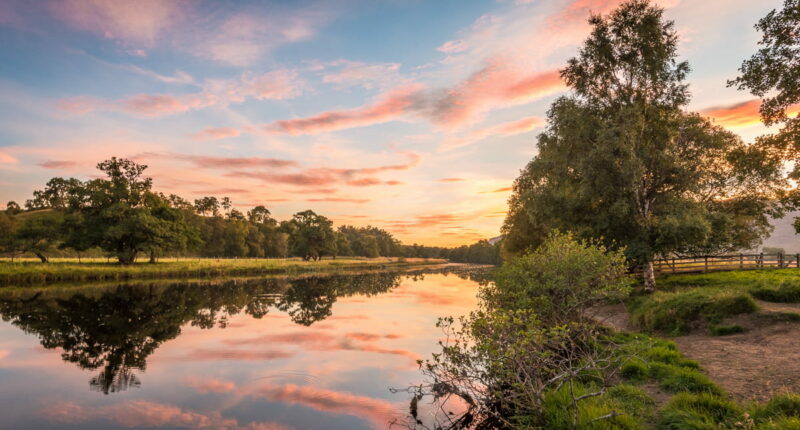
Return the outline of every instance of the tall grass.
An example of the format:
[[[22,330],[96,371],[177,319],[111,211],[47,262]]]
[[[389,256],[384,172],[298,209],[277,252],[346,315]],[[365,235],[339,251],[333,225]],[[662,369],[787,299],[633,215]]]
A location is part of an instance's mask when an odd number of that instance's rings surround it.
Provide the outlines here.
[[[31,261],[15,262],[0,262],[0,285],[30,285],[61,282],[110,281],[138,279],[173,278],[194,278],[284,274],[324,271],[373,269],[442,263],[444,260],[424,259],[407,259],[403,260],[384,258],[376,259],[343,259],[308,262],[297,260],[267,259],[191,259],[161,262],[155,264],[141,263],[127,266],[111,263],[95,261],[79,263],[75,260],[55,261],[45,264]]]

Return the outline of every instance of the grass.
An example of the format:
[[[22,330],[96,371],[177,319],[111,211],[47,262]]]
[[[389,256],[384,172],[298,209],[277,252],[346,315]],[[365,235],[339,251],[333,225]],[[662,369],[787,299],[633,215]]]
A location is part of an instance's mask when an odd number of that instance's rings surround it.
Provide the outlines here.
[[[671,335],[685,335],[697,328],[706,327],[711,335],[720,336],[744,332],[744,328],[734,324],[722,324],[726,319],[737,315],[755,313],[758,309],[756,300],[779,303],[800,303],[800,269],[771,269],[769,270],[716,272],[712,273],[673,275],[659,279],[658,292],[648,295],[641,295],[631,298],[628,302],[628,308],[631,313],[631,320],[643,330],[653,332],[659,332]],[[793,321],[800,319],[800,315],[790,315],[786,314],[784,320]]]
[[[711,324],[717,324],[726,318],[741,314],[756,312],[758,308],[752,296],[744,291],[731,290],[718,287],[704,287],[706,288],[687,289],[670,292],[662,291],[646,296],[642,296],[632,299],[628,305],[632,321],[644,330],[664,332],[673,335],[679,335],[688,334],[696,326]]]
[[[314,261],[312,262],[290,259],[190,259],[165,261],[154,264],[142,263],[126,266],[94,260],[90,262],[78,262],[72,259],[57,260],[46,264],[31,261],[15,262],[0,262],[0,285],[29,285],[60,282],[108,281],[139,279],[172,278],[193,278],[285,274],[324,271],[376,269],[442,263],[444,260],[422,259],[397,259],[387,258],[365,259],[347,259]]]
[[[715,325],[709,328],[709,334],[713,336],[724,336],[742,333],[746,330],[743,327],[737,324],[732,324],[730,325]]]

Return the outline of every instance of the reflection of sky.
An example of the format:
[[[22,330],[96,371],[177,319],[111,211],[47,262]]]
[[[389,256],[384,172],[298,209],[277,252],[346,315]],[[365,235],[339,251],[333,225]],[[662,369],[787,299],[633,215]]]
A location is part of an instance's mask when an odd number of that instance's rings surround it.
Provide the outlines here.
[[[466,314],[475,304],[475,283],[452,276],[428,275],[422,280],[404,279],[399,287],[379,296],[340,298],[333,306],[333,316],[307,327],[295,324],[284,314],[274,310],[260,320],[243,313],[231,317],[229,327],[205,330],[185,324],[179,337],[163,344],[147,361],[147,370],[138,374],[142,386],[106,396],[89,390],[88,380],[97,371],[85,371],[61,360],[60,351],[43,349],[36,338],[7,323],[0,323],[0,428],[71,428],[92,429],[148,427],[169,428],[209,428],[270,430],[315,428],[338,429],[362,429],[385,428],[392,416],[401,416],[407,409],[406,396],[389,392],[388,387],[404,387],[419,380],[416,357],[430,357],[441,334],[434,326],[438,316]]]

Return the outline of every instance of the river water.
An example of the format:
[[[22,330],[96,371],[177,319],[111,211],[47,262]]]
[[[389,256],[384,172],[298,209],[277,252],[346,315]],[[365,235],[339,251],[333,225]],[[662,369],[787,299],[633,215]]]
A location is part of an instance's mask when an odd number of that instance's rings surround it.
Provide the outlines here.
[[[431,357],[442,334],[434,325],[440,316],[466,314],[476,306],[477,281],[483,273],[461,268],[457,273],[424,270],[411,272],[210,281],[146,282],[127,285],[114,284],[0,289],[0,429],[105,429],[122,428],[287,430],[292,429],[385,429],[394,420],[404,418],[408,409],[408,394],[390,392],[389,388],[402,388],[421,381],[416,359]]]

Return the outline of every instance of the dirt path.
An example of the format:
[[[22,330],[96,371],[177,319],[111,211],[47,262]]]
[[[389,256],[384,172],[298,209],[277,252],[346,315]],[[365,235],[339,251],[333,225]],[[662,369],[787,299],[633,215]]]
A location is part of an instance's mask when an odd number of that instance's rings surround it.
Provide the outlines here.
[[[687,357],[698,361],[712,379],[739,401],[744,400],[766,400],[776,393],[787,391],[800,392],[800,323],[780,322],[761,316],[754,315],[738,318],[735,322],[747,328],[745,333],[719,337],[697,334],[672,338]],[[618,330],[629,331],[637,331],[630,322],[627,311],[623,305],[610,305],[594,309],[594,318]],[[788,312],[800,312],[800,305],[761,302],[761,313]]]

